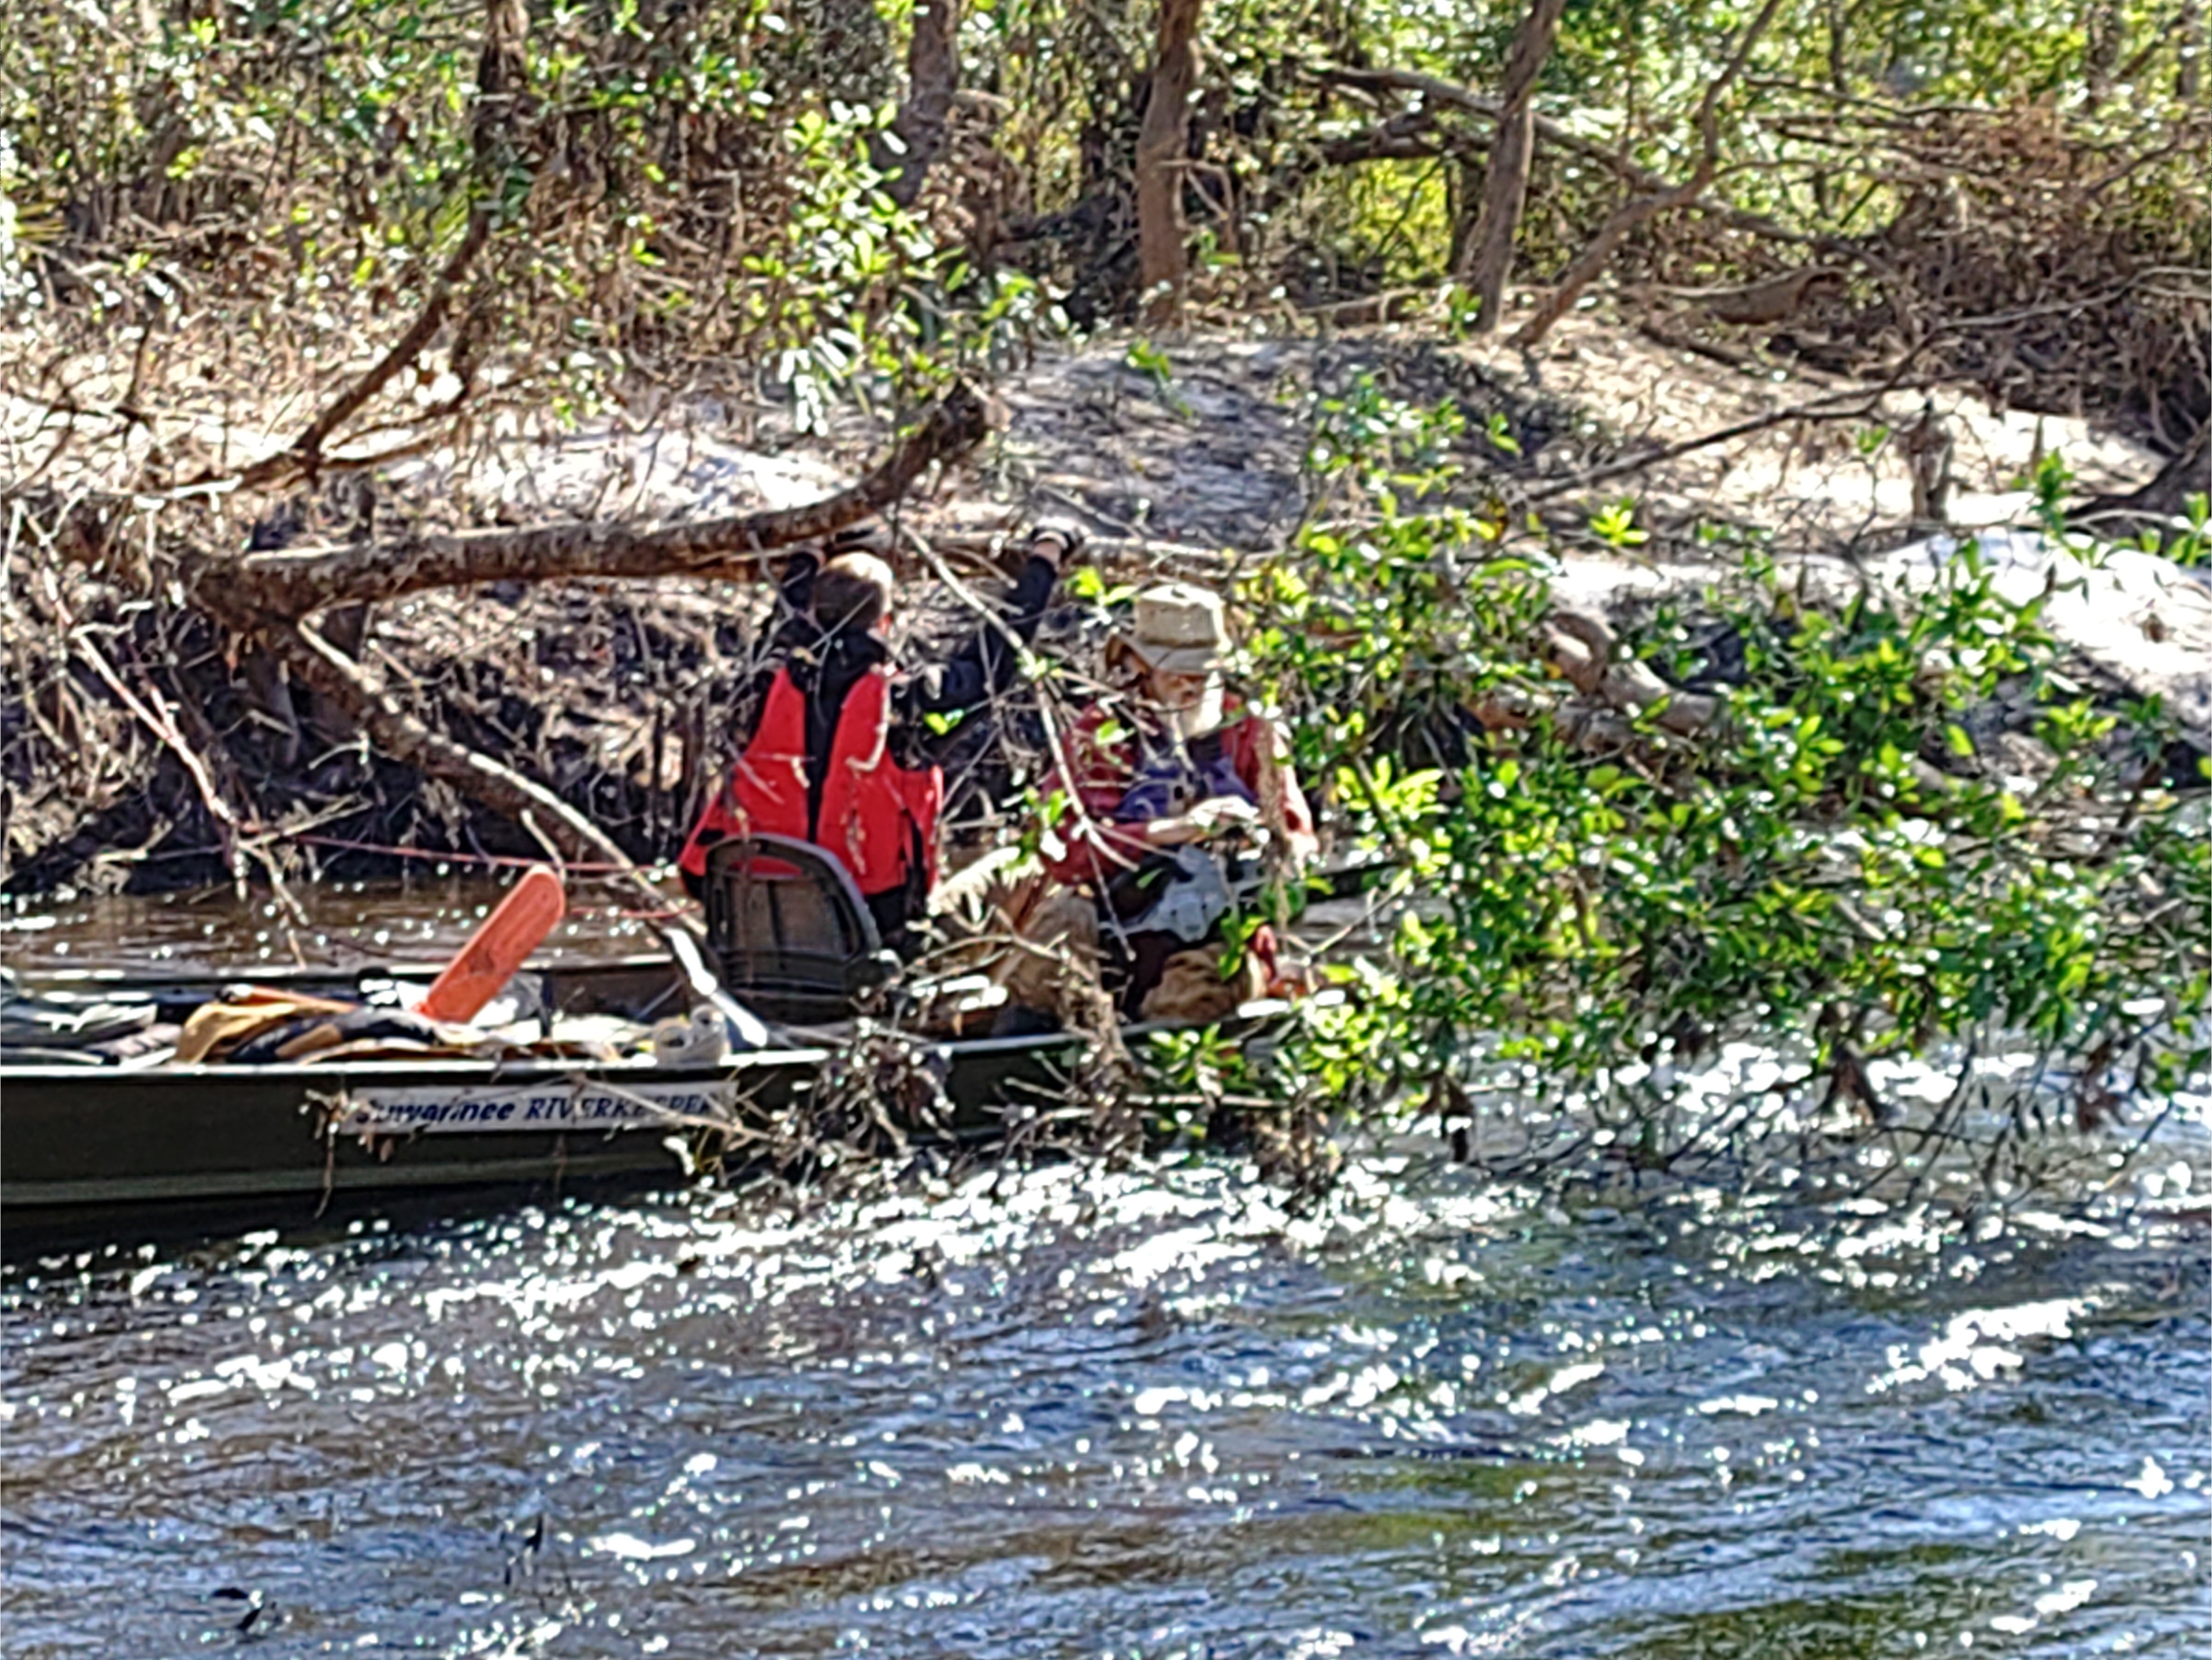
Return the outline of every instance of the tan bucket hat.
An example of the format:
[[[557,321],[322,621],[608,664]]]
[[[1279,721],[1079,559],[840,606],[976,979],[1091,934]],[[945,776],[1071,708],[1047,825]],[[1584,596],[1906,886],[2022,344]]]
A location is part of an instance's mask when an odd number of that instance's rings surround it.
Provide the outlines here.
[[[1128,648],[1152,670],[1170,673],[1200,674],[1223,666],[1233,646],[1220,596],[1189,584],[1171,581],[1146,589],[1135,595],[1131,627],[1123,638]]]

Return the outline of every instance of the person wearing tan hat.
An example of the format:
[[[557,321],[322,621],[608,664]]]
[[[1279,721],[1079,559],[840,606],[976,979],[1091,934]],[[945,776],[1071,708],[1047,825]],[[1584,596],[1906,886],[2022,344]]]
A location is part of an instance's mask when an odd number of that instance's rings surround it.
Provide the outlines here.
[[[869,526],[832,541],[826,562],[819,551],[802,551],[787,562],[780,586],[783,618],[767,657],[738,702],[736,765],[688,838],[678,862],[688,888],[699,897],[710,848],[730,836],[759,832],[792,836],[822,847],[851,873],[886,945],[905,954],[939,875],[938,819],[945,795],[941,763],[963,717],[1011,689],[1019,664],[1008,635],[1025,643],[1034,636],[1064,564],[1081,546],[1079,530],[1054,521],[1033,531],[1004,623],[985,623],[947,660],[906,671],[893,660],[887,636],[895,586],[890,566],[872,550],[882,533]]]
[[[1170,581],[1136,594],[1128,626],[1109,647],[1109,666],[1130,684],[1127,709],[1094,708],[1068,736],[1068,772],[1054,782],[1075,806],[1060,824],[1046,866],[1061,896],[1039,903],[1023,933],[1031,948],[1027,966],[1007,981],[1015,1001],[1039,1008],[1054,991],[1054,952],[1099,953],[1126,1015],[1148,1018],[1213,1019],[1276,977],[1272,932],[1261,929],[1244,958],[1250,981],[1224,980],[1221,922],[1257,889],[1257,861],[1239,859],[1228,844],[1264,830],[1274,840],[1279,873],[1293,876],[1318,850],[1311,812],[1287,760],[1287,745],[1272,721],[1231,701],[1225,683],[1234,645],[1221,596],[1190,584]]]

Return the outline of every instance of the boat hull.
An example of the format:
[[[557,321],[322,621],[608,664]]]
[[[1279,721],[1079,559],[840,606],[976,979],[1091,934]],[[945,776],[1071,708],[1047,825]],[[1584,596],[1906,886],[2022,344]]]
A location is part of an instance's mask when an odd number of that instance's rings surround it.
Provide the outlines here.
[[[611,1181],[676,1186],[725,1157],[743,1159],[748,1129],[763,1127],[823,1077],[830,1050],[794,1049],[737,1056],[715,1066],[682,1069],[558,1063],[499,1067],[472,1061],[361,1062],[324,1066],[205,1066],[124,1070],[58,1065],[0,1067],[0,1229],[11,1255],[63,1233],[126,1239],[132,1227],[186,1219],[309,1221],[326,1211],[413,1194],[549,1195]],[[928,1045],[961,1134],[989,1134],[1007,1103],[1054,1085],[1073,1055],[1070,1039],[1056,1035]]]

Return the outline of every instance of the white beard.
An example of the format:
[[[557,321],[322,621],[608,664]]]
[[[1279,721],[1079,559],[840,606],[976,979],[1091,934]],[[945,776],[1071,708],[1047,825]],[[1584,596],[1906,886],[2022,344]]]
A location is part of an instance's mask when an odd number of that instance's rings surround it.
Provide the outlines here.
[[[1217,679],[1210,681],[1204,694],[1192,706],[1161,711],[1167,730],[1179,740],[1186,743],[1219,730],[1224,721],[1224,692],[1221,683]]]

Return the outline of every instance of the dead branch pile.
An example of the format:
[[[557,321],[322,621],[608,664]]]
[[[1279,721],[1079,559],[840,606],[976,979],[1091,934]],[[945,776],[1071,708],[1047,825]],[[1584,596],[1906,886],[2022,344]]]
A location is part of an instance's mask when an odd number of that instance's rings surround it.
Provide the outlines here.
[[[264,642],[220,627],[204,611],[148,600],[176,578],[173,551],[157,545],[155,579],[145,587],[76,566],[39,547],[26,514],[6,553],[9,666],[0,708],[0,802],[7,821],[0,879],[9,891],[44,891],[61,884],[150,892],[234,879],[341,879],[392,870],[397,849],[475,856],[542,856],[544,847],[514,821],[368,743],[358,721]],[[386,605],[349,607],[325,628],[428,727],[544,785],[577,806],[631,859],[651,863],[672,853],[725,758],[729,704],[751,670],[767,595],[757,587],[674,580],[624,587],[520,584],[417,595]]]
[[[2212,296],[2203,276],[2212,255],[2212,225],[2197,171],[2207,133],[2178,133],[2160,146],[2118,153],[2069,142],[2046,112],[2027,109],[1993,118],[1951,115],[1894,125],[1889,136],[1902,181],[1902,204],[1875,246],[1897,274],[1886,305],[1907,343],[1942,333],[1936,356],[1947,376],[1980,383],[1996,403],[2075,414],[2124,411],[2141,417],[2162,448],[2179,449],[2212,411]]]
[[[5,553],[8,664],[0,702],[0,891],[43,892],[61,885],[152,892],[222,882],[343,879],[391,873],[409,854],[541,858],[545,845],[512,816],[370,739],[353,708],[315,685],[259,637],[220,625],[207,611],[148,599],[181,585],[180,565],[207,554],[176,549],[170,525],[143,568],[94,569],[60,556],[35,515],[19,511]],[[733,711],[764,655],[773,595],[758,581],[671,577],[630,582],[505,582],[424,592],[326,611],[321,635],[377,680],[412,722],[552,791],[640,865],[670,859],[733,758]],[[978,727],[951,766],[955,822],[973,816],[1036,757],[1024,723],[1012,714]],[[940,584],[909,584],[899,619],[911,651],[923,655],[966,622],[965,610]]]
[[[1878,380],[1911,352],[1919,375],[1978,386],[1996,407],[2127,419],[2169,454],[2183,448],[2212,410],[2212,293],[2203,275],[2212,258],[2212,219],[2193,168],[2208,131],[2166,133],[2125,144],[2094,143],[2069,132],[2047,111],[1890,112],[1861,108],[1778,123],[1784,139],[1831,161],[1807,163],[1802,180],[1825,198],[1851,191],[1875,227],[1806,245],[1723,211],[1694,212],[1651,227],[1622,256],[1619,271],[1639,305],[1681,315],[1704,340],[1750,341],[1823,368]]]

